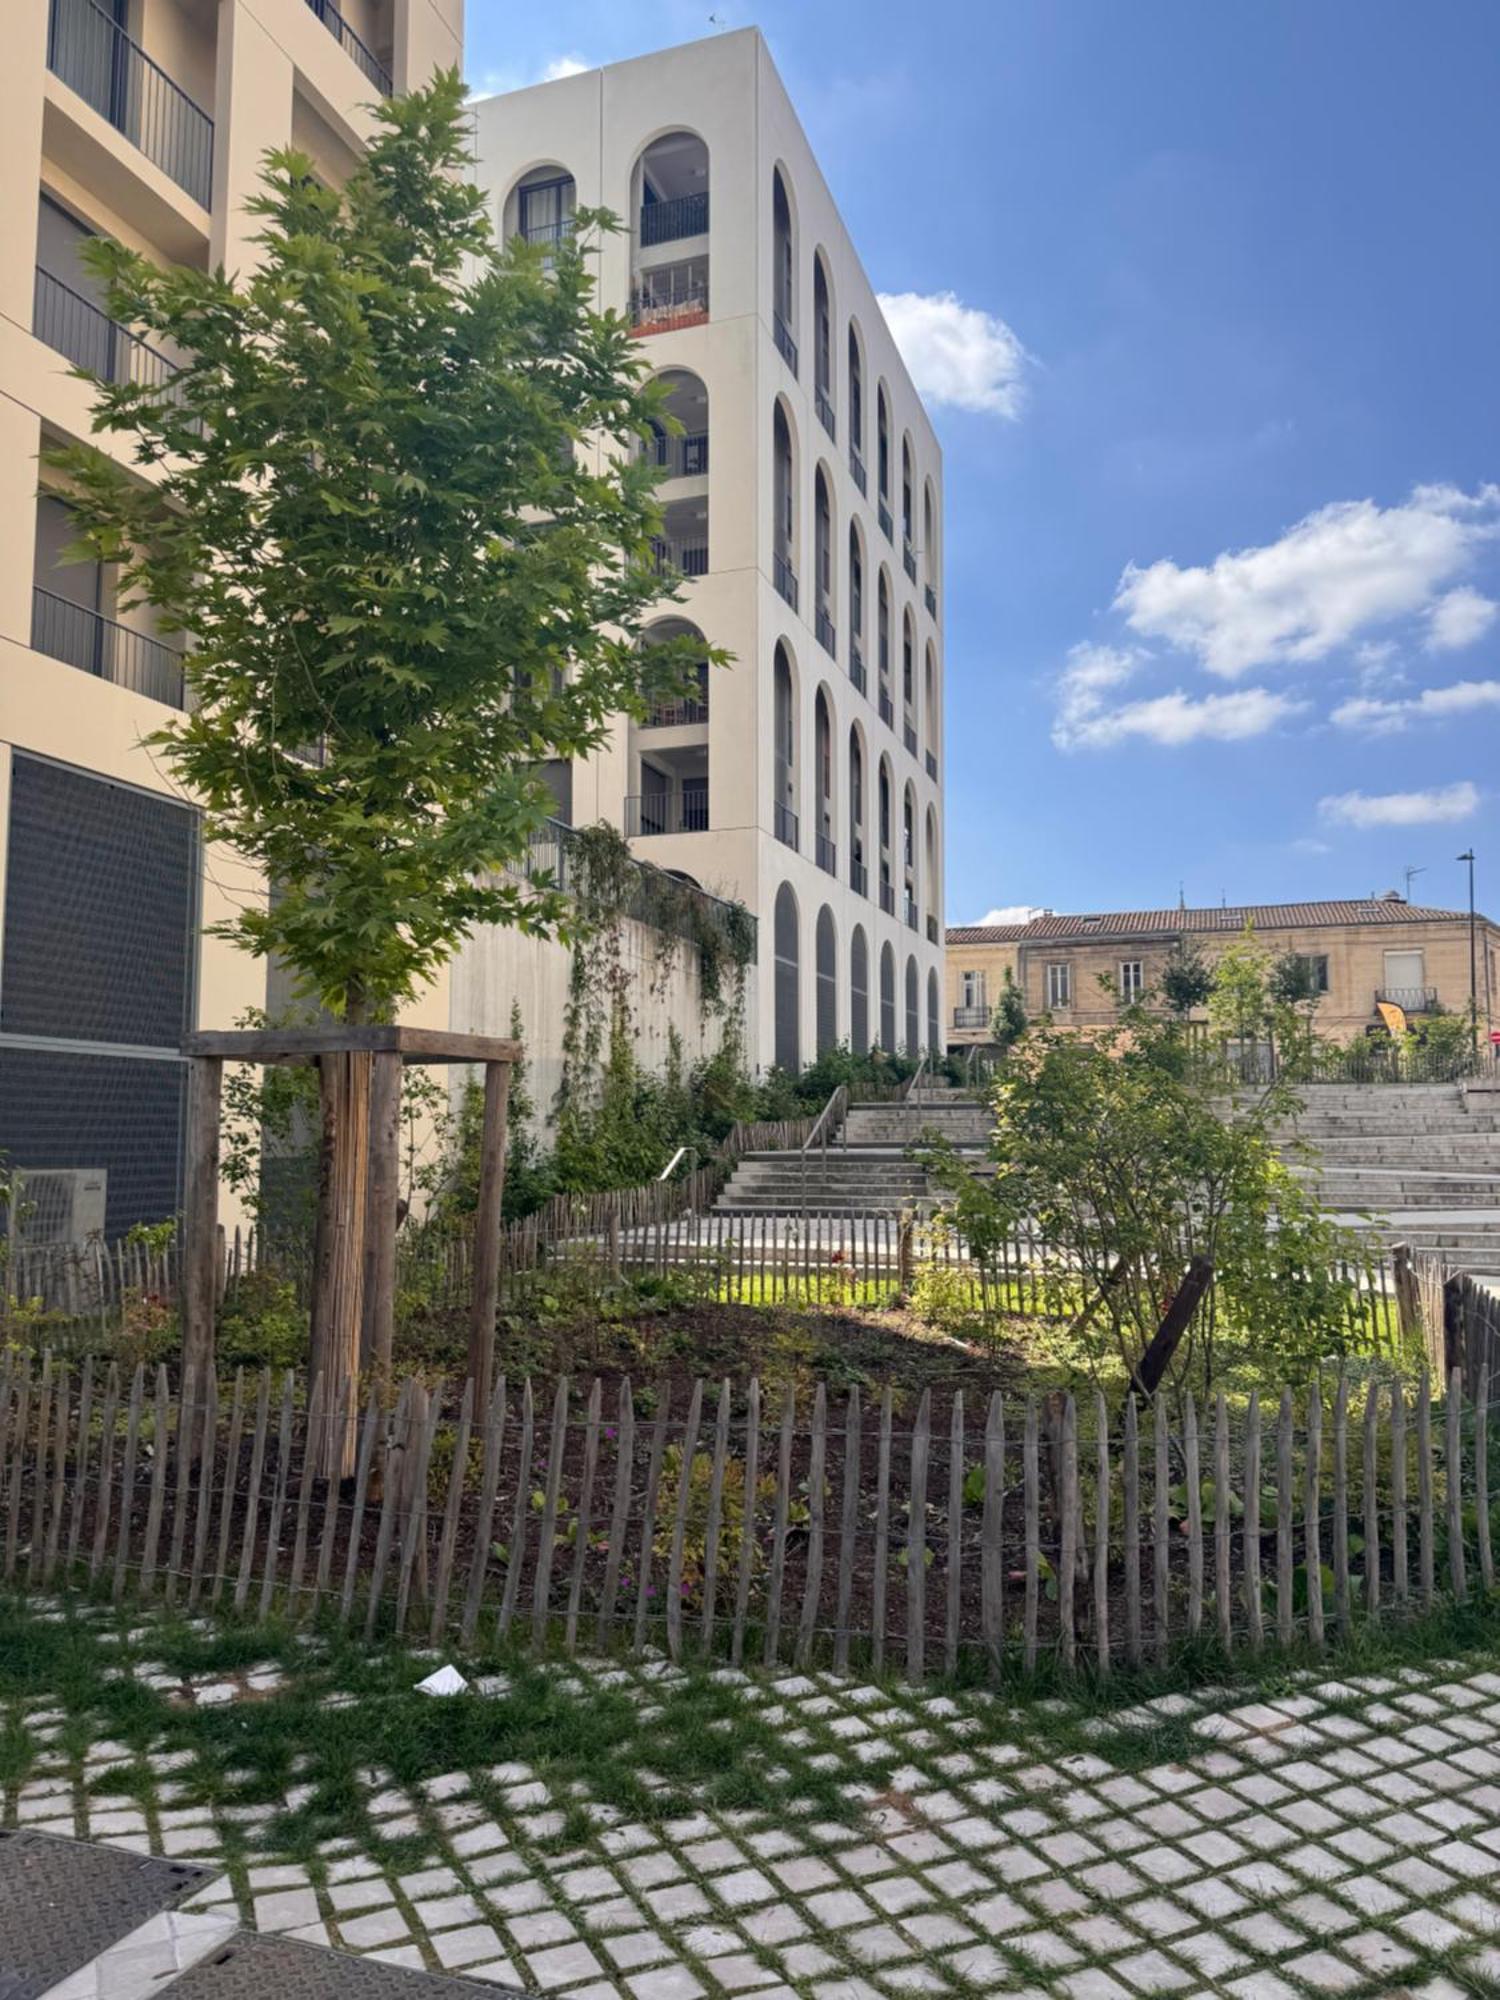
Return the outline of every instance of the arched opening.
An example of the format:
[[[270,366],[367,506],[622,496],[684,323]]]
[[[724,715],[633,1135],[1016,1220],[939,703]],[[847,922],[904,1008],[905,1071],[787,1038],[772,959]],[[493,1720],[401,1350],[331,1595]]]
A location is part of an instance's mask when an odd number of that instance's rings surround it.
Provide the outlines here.
[[[886,387],[882,381],[877,388],[877,510],[881,529],[888,540],[892,538],[893,528],[890,506],[891,490],[891,427]]]
[[[626,833],[632,837],[706,831],[709,826],[709,672],[706,656],[698,665],[696,690],[687,694],[671,694],[654,703],[630,729],[631,792],[626,801]],[[708,651],[701,629],[683,617],[667,617],[654,621],[640,636],[643,649],[672,640],[691,639]]]
[[[879,572],[877,591],[877,660],[878,706],[881,719],[889,726],[894,727],[894,706],[891,688],[892,616],[891,590],[887,571],[883,563]]]
[[[800,1067],[800,1038],[799,1033],[800,977],[799,914],[795,894],[790,885],[783,882],[775,897],[773,921],[774,963],[774,1060],[778,1066],[794,1074]]]
[[[824,466],[820,463],[815,474],[814,542],[815,629],[818,642],[830,656],[836,656],[836,630],[834,616],[833,527],[833,506],[830,481]]]
[[[939,726],[940,720],[937,696],[937,674],[935,650],[930,640],[925,648],[924,673],[924,705],[923,720],[926,748],[926,762],[929,775],[937,776],[937,756],[940,732]]]
[[[773,171],[773,332],[778,349],[795,375],[798,367],[796,331],[796,246],[790,199],[782,169],[778,166]]]
[[[915,957],[909,956],[906,963],[905,976],[905,1029],[906,1053],[913,1060],[919,1058],[922,1049],[921,1030],[919,974]]]
[[[849,588],[848,595],[849,637],[849,671],[852,682],[861,693],[866,692],[864,585],[865,563],[863,537],[857,520],[850,520],[848,555]]]
[[[937,537],[937,521],[935,497],[932,483],[930,479],[924,481],[923,510],[923,546],[922,551],[924,594],[927,609],[935,616],[937,609],[937,581],[940,565]]]
[[[854,1054],[862,1056],[868,1053],[871,1045],[869,1005],[869,963],[867,939],[863,927],[857,924],[853,929],[851,943],[851,1011],[850,1044]]]
[[[878,781],[879,900],[882,911],[889,915],[895,915],[893,851],[893,780],[888,758],[882,754],[879,762]]]
[[[687,370],[670,370],[658,378],[666,392],[665,412],[683,427],[680,435],[664,424],[653,424],[651,442],[645,447],[660,470],[663,485],[677,490],[663,493],[663,526],[652,547],[659,573],[676,572],[690,578],[706,574],[709,566],[709,506],[707,482],[709,443],[709,410],[707,390],[699,377]]]
[[[865,758],[863,738],[856,724],[851,728],[849,738],[849,807],[850,885],[859,894],[868,896],[868,875],[866,851],[865,802]]]
[[[833,732],[831,708],[827,690],[820,686],[815,701],[815,857],[817,865],[830,875],[837,875],[837,859],[835,821]]]
[[[914,473],[910,438],[903,435],[901,453],[901,512],[903,564],[910,581],[916,582],[917,570],[914,542]]]
[[[794,554],[796,542],[795,495],[795,471],[791,431],[784,405],[778,398],[773,410],[773,580],[778,591],[794,611],[797,607],[798,591]]]
[[[816,1054],[821,1055],[835,1047],[837,1040],[837,940],[834,918],[828,905],[820,907],[815,934],[815,1012]]]
[[[515,185],[503,206],[502,231],[506,238],[518,237],[547,251],[571,235],[577,203],[575,179],[569,171],[554,162],[532,167]]]
[[[848,330],[848,395],[849,459],[851,474],[862,495],[867,493],[867,480],[864,455],[865,447],[864,377],[862,345],[855,322],[851,319]]]
[[[813,271],[813,323],[815,407],[820,422],[830,438],[836,438],[836,422],[834,400],[834,366],[832,340],[833,319],[827,268],[823,254],[821,250],[815,253]]]
[[[880,1045],[890,1054],[897,1053],[896,964],[892,946],[888,942],[882,945],[880,957]]]
[[[927,1030],[929,1051],[935,1060],[941,1058],[943,1051],[943,1042],[941,1026],[939,984],[936,969],[930,967],[927,978]]]
[[[773,701],[774,757],[773,828],[776,838],[795,850],[798,846],[796,705],[795,682],[790,656],[784,642],[778,641],[775,651]]]
[[[908,750],[915,754],[918,746],[916,722],[916,627],[911,611],[907,609],[903,612],[902,629],[902,706],[904,739]]]
[[[700,136],[679,129],[656,138],[637,160],[632,177],[632,280],[630,306],[633,331],[642,336],[704,322],[709,314],[709,151]]]
[[[927,930],[930,943],[938,943],[938,931],[942,905],[938,860],[937,825],[934,808],[929,804],[925,816],[924,863],[928,914]]]
[[[914,930],[918,928],[918,883],[916,827],[917,823],[915,793],[909,782],[904,788],[902,822],[903,915],[908,928]]]

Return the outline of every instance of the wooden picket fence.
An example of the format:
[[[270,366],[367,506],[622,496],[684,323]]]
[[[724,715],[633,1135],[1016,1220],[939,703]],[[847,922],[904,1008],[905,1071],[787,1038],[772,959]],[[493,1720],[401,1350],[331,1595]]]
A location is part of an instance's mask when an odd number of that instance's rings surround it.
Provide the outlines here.
[[[1457,1371],[1436,1405],[1431,1380],[1334,1379],[1263,1402],[1108,1407],[1100,1394],[917,1403],[760,1384],[498,1383],[488,1410],[474,1410],[471,1388],[412,1379],[364,1401],[355,1476],[341,1485],[320,1479],[322,1439],[349,1414],[289,1372],[198,1382],[11,1352],[0,1366],[0,1526],[5,1584],[332,1622],[464,1648],[499,1637],[551,1650],[665,1647],[670,1656],[901,1670],[914,1679],[974,1662],[997,1673],[1158,1661],[1209,1642],[1231,1655],[1301,1642],[1317,1651],[1363,1622],[1407,1617],[1494,1587],[1489,1471],[1490,1371],[1469,1400]]]

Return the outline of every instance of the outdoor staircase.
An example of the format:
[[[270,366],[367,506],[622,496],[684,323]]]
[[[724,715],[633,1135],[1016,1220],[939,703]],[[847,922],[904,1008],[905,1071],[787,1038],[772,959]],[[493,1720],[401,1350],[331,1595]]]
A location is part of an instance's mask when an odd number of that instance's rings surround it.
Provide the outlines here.
[[[991,1122],[990,1113],[977,1097],[927,1079],[905,1099],[850,1105],[841,1125],[807,1149],[744,1153],[713,1207],[718,1214],[792,1216],[806,1212],[854,1218],[931,1211],[935,1197],[924,1168],[911,1152],[936,1136],[946,1139],[961,1152],[981,1155]]]

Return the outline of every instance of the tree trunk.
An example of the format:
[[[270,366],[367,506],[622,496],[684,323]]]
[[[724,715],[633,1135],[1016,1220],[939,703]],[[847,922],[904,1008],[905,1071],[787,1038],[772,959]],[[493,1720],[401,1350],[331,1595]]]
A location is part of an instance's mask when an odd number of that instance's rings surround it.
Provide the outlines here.
[[[1179,1343],[1213,1278],[1214,1266],[1211,1258],[1197,1254],[1192,1258],[1187,1271],[1134,1374],[1134,1385],[1146,1397],[1154,1396]]]
[[[370,1055],[343,1051],[319,1058],[322,1123],[313,1287],[310,1380],[324,1376],[326,1410],[336,1411],[346,1383],[352,1386],[359,1368],[369,1159]],[[353,1424],[340,1437],[328,1436],[323,1470],[328,1478],[345,1478],[354,1471]],[[349,1407],[357,1412],[357,1397],[350,1393]]]

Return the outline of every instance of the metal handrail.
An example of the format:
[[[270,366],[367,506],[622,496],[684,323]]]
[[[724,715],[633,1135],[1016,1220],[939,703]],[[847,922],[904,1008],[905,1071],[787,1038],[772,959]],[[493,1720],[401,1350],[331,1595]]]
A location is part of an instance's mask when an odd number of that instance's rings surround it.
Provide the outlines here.
[[[697,1157],[696,1147],[685,1145],[679,1147],[658,1177],[658,1183],[670,1180],[679,1162],[686,1156],[693,1163],[688,1170],[690,1174],[694,1171]]]
[[[93,0],[51,0],[47,67],[202,207],[211,206],[214,135],[214,120]]]
[[[902,1101],[906,1102],[912,1097],[928,1067],[929,1051],[924,1049],[917,1066],[911,1077],[907,1079],[902,1088]]]
[[[332,0],[307,0],[308,7],[329,31],[366,77],[386,97],[392,96],[394,88],[391,73],[345,19]]]

